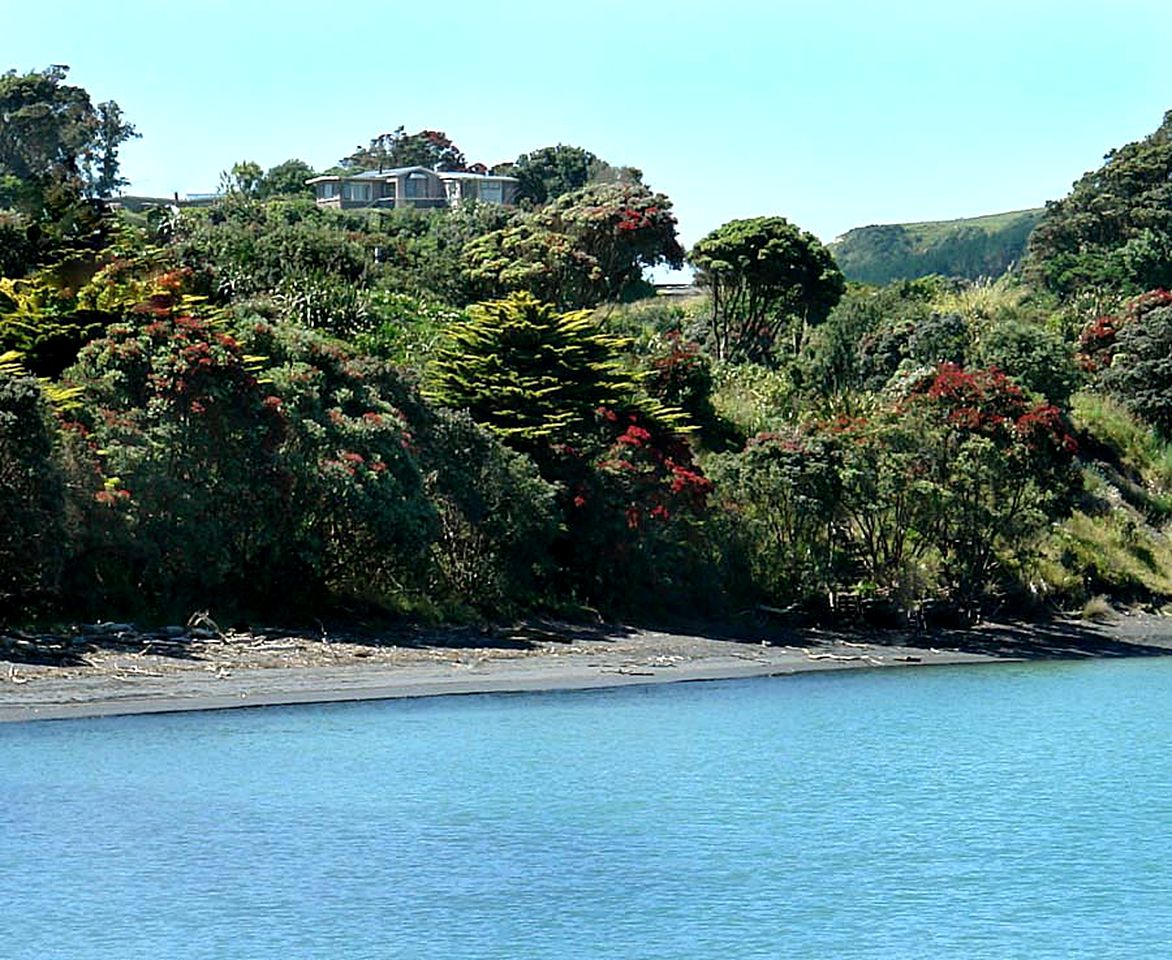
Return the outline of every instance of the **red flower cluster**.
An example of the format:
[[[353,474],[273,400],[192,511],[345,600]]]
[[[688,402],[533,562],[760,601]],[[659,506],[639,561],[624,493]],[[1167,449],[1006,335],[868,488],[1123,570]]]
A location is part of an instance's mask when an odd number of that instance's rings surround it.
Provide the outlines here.
[[[1109,316],[1101,316],[1088,324],[1080,334],[1077,361],[1082,369],[1092,373],[1109,366],[1114,350],[1119,323],[1116,318]]]
[[[626,509],[629,528],[636,530],[647,517],[665,522],[679,511],[702,513],[714,486],[694,464],[690,447],[680,436],[652,425],[640,423],[639,413],[631,412],[621,416],[608,408],[600,408],[599,417],[607,423],[625,422],[625,429],[614,439],[608,454],[596,464],[600,470],[626,477],[628,504]]]
[[[944,363],[938,367],[935,377],[913,391],[913,399],[920,397],[945,410],[947,423],[953,428],[988,437],[1004,447],[1022,443],[1031,452],[1046,451],[1066,459],[1074,455],[1078,448],[1066,418],[1059,409],[1051,405],[1030,406],[1023,390],[996,367],[969,371],[953,363]]]

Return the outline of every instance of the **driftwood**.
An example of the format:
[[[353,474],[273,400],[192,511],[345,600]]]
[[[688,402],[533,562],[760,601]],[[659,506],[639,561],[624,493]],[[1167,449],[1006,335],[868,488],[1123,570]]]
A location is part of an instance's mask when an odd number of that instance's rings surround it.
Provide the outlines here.
[[[80,654],[82,650],[88,648],[88,644],[78,644],[75,638],[65,637],[32,635],[17,631],[9,631],[0,635],[0,659],[20,663],[54,665],[88,665],[88,661]]]

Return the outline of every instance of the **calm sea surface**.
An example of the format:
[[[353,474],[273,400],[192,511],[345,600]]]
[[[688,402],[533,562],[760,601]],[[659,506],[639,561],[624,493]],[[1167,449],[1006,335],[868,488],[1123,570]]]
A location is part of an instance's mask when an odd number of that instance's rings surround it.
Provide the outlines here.
[[[4,960],[238,958],[880,958],[1166,958],[1172,956],[1172,659],[866,672],[594,692],[482,697],[0,725],[0,956]]]

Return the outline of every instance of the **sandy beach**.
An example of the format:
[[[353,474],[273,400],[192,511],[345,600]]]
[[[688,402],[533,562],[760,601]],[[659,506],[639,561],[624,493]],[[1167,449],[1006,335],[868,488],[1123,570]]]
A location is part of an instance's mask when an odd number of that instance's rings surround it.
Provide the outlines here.
[[[579,689],[792,674],[811,671],[991,663],[1020,660],[1172,654],[1172,619],[1137,615],[1102,624],[1055,620],[1042,624],[985,624],[972,630],[919,634],[826,632],[810,629],[760,637],[744,631],[728,637],[707,632],[665,632],[612,625],[587,626],[547,623],[492,628],[406,629],[375,635],[281,632],[229,632],[209,637],[120,629],[73,639],[70,653],[51,663],[0,661],[0,721],[22,721],[288,704],[449,695]]]

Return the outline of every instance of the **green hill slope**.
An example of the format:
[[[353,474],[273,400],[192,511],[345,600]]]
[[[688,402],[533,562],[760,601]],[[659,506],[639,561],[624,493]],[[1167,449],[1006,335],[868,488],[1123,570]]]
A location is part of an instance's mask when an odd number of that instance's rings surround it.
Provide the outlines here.
[[[957,220],[855,227],[829,246],[842,272],[849,280],[881,284],[896,280],[935,274],[973,279],[999,276],[1021,259],[1030,233],[1044,211],[1038,208]]]

